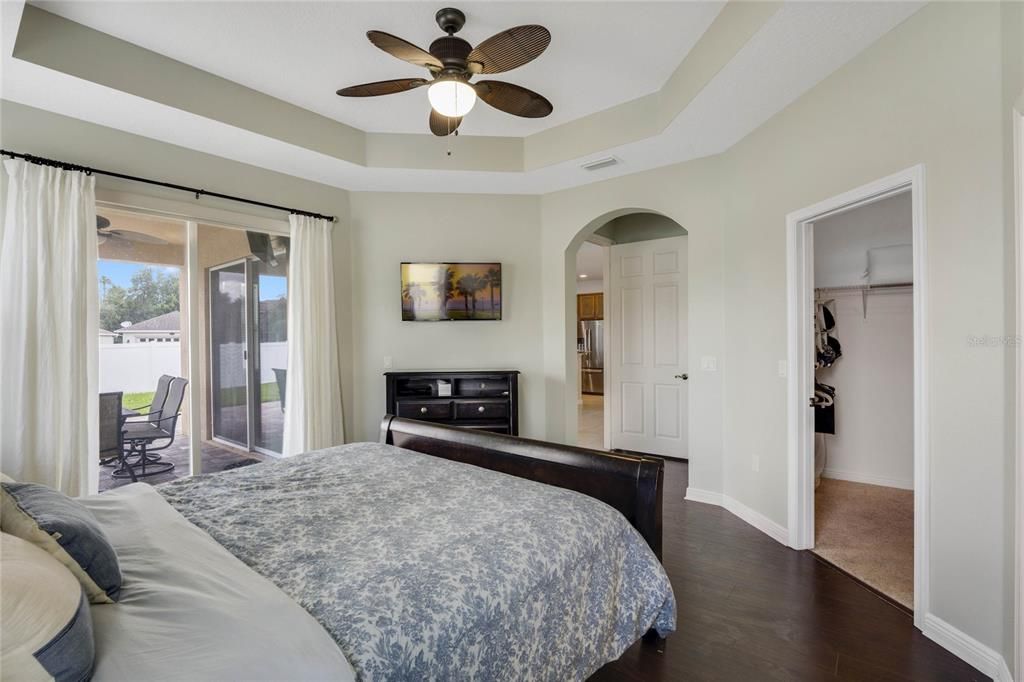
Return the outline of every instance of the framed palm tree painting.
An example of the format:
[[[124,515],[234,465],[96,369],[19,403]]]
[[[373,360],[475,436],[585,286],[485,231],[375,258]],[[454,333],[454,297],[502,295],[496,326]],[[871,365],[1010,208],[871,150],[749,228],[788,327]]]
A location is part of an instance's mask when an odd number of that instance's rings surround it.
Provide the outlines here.
[[[418,263],[402,262],[401,267],[402,320],[410,321],[501,320],[502,282],[501,263]]]

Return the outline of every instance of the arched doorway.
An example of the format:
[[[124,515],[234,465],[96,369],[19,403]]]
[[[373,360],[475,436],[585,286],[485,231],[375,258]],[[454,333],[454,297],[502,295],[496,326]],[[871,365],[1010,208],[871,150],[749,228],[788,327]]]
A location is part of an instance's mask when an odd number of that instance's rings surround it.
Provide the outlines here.
[[[586,225],[566,248],[566,385],[571,402],[568,438],[588,448],[632,450],[677,457],[686,457],[686,357],[687,281],[686,229],[670,217],[647,209],[625,208],[603,214]]]

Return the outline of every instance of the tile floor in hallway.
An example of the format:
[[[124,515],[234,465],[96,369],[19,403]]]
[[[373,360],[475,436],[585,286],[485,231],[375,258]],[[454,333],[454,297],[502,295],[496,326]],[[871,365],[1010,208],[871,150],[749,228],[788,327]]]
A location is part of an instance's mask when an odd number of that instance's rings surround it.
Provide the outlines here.
[[[604,418],[603,395],[583,394],[582,401],[578,406],[578,445],[582,447],[604,450]]]

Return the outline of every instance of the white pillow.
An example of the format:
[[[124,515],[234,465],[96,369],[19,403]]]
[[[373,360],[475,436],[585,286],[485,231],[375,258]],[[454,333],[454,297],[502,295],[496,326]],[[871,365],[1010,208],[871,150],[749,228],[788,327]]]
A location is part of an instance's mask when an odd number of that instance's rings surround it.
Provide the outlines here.
[[[95,654],[90,608],[81,584],[65,565],[42,549],[25,540],[3,532],[0,547],[0,610],[3,614],[3,636],[0,640],[0,665],[5,680],[85,680],[91,676]]]

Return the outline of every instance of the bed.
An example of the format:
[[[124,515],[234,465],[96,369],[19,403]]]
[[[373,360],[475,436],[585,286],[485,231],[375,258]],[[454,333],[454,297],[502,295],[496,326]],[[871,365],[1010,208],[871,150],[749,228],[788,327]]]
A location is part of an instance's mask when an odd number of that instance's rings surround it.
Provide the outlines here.
[[[382,424],[380,442],[351,444],[221,473],[187,478],[154,488],[137,483],[85,500],[110,536],[120,557],[125,580],[120,604],[93,606],[97,651],[95,679],[182,679],[553,680],[584,679],[642,637],[662,638],[675,629],[675,603],[670,583],[660,563],[663,463],[655,458],[609,454],[389,417]]]

